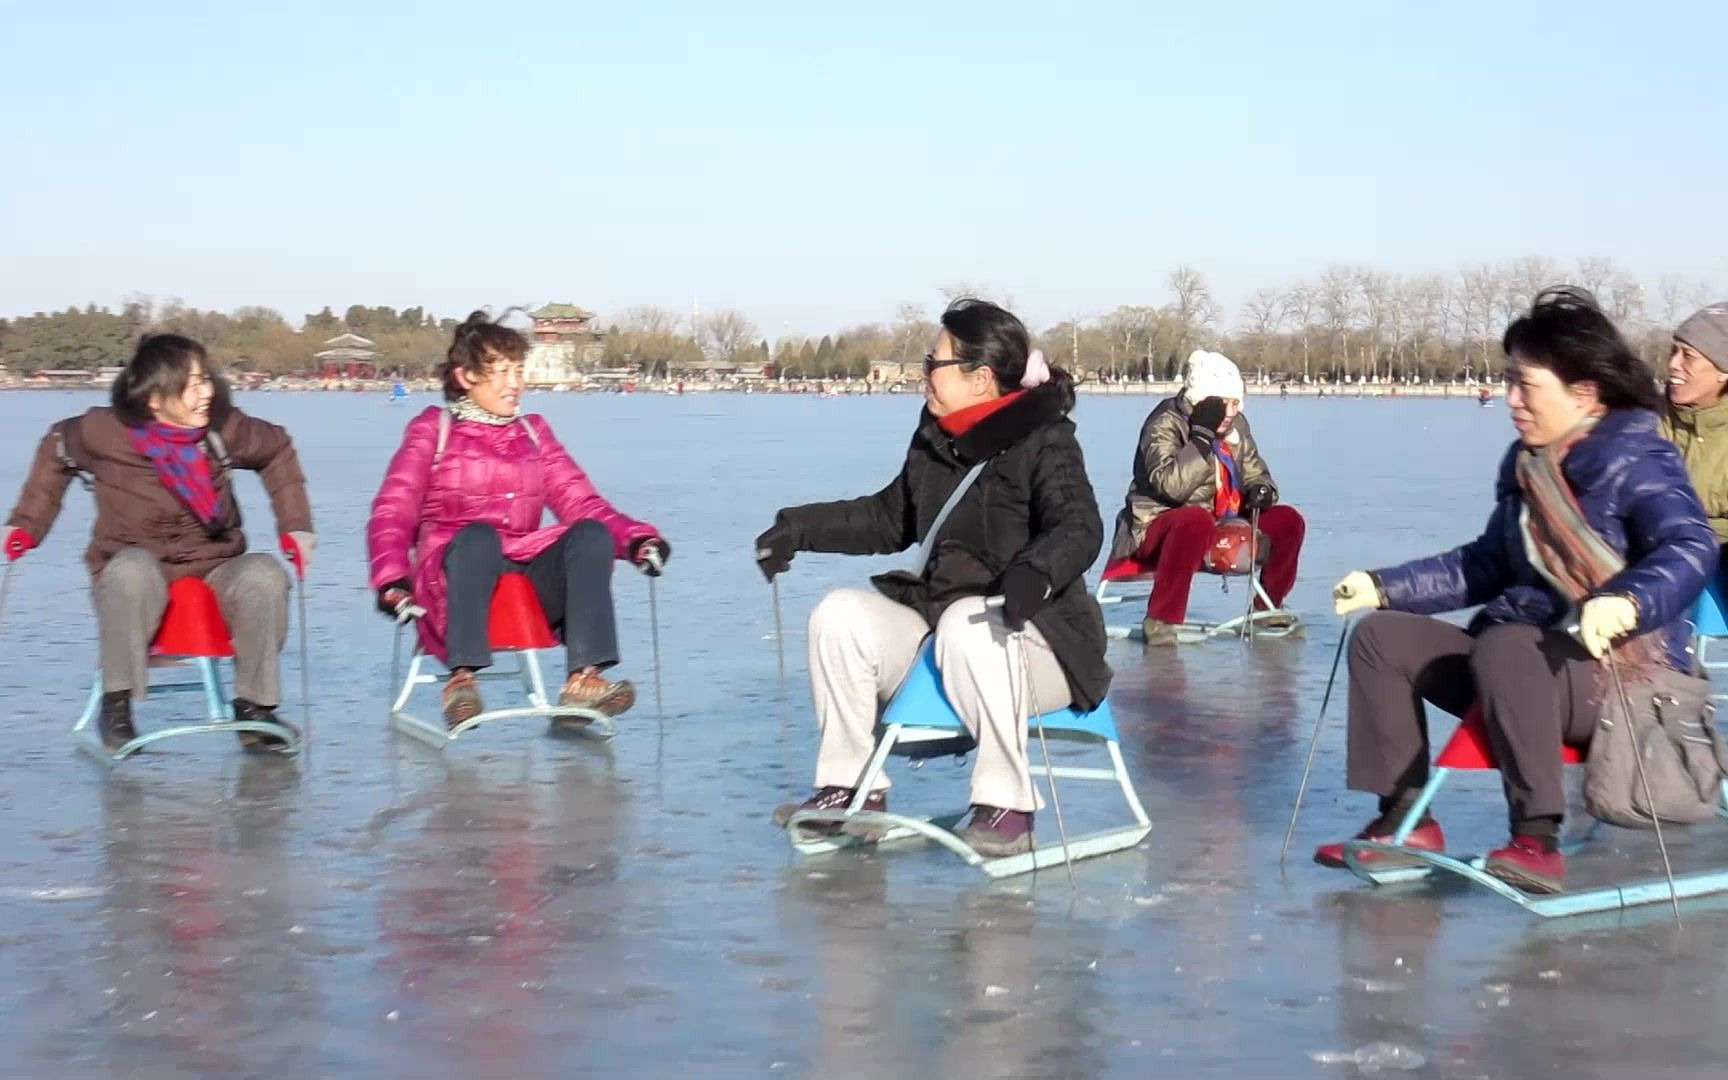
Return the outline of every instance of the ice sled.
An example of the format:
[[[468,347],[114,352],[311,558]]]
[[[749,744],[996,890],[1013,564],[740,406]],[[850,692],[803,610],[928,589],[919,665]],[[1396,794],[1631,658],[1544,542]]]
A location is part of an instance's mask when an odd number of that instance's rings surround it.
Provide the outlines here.
[[[870,791],[877,787],[891,757],[910,759],[916,767],[929,758],[967,754],[976,745],[944,694],[935,661],[933,637],[925,640],[906,680],[883,711],[875,749],[857,785],[857,795],[849,807],[833,810],[802,810],[792,815],[785,828],[794,850],[807,856],[869,843],[884,844],[921,837],[937,843],[992,878],[1004,878],[1064,863],[1064,851],[1055,828],[1037,830],[1033,851],[994,859],[980,855],[956,834],[967,810],[931,817],[916,817],[889,812],[869,812],[861,809]],[[1150,822],[1127,775],[1110,706],[1107,701],[1085,714],[1068,707],[1030,720],[1032,740],[1041,722],[1047,741],[1101,747],[1109,767],[1055,766],[1050,770],[1056,780],[1108,782],[1119,786],[1131,823],[1069,838],[1068,853],[1075,860],[1135,847],[1151,830]],[[874,839],[842,833],[836,836],[802,837],[800,823],[840,822],[855,830],[876,832]],[[1044,770],[1032,768],[1035,783]]]
[[[289,726],[271,722],[235,720],[230,698],[224,693],[220,661],[228,660],[231,671],[234,646],[214,592],[204,580],[188,576],[171,582],[164,616],[152,642],[151,657],[170,662],[162,667],[153,662],[151,670],[172,670],[184,666],[173,661],[190,660],[198,678],[150,683],[149,693],[204,693],[205,722],[174,725],[141,733],[112,752],[103,746],[95,726],[103,691],[101,673],[97,670],[85,708],[71,730],[78,748],[107,765],[114,765],[154,743],[181,736],[216,732],[267,735],[283,740],[286,746],[269,748],[275,753],[294,754],[300,749],[300,739]]]
[[[1242,613],[1218,623],[1188,621],[1175,626],[1178,643],[1191,644],[1215,637],[1237,636],[1245,640],[1256,638],[1280,639],[1300,634],[1304,630],[1299,617],[1293,610],[1276,607],[1261,583],[1261,573],[1265,550],[1263,533],[1259,539],[1258,558],[1241,560],[1242,566],[1232,558],[1216,558],[1210,550],[1195,573],[1219,577],[1222,590],[1227,594],[1231,578],[1245,578],[1254,597],[1264,608]],[[1101,606],[1120,604],[1130,600],[1144,600],[1149,596],[1154,579],[1153,566],[1130,556],[1108,561],[1102,573],[1094,596]],[[1111,625],[1107,620],[1106,631],[1111,639],[1143,641],[1140,625],[1126,626]]]

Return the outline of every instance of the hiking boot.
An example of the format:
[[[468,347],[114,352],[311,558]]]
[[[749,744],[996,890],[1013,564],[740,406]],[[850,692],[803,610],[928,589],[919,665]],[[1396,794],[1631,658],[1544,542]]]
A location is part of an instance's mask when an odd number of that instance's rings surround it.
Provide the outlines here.
[[[1487,873],[1529,893],[1552,894],[1565,891],[1565,857],[1557,850],[1551,850],[1540,838],[1514,834],[1507,845],[1488,854],[1484,868]]]
[[[1287,629],[1295,625],[1297,621],[1296,613],[1281,609],[1269,611],[1258,609],[1254,621],[1257,628],[1276,630]]]
[[[802,803],[788,803],[777,806],[771,816],[774,826],[785,828],[795,813],[806,810],[838,810],[848,807],[855,796],[856,788],[837,786],[826,786],[818,789]],[[841,833],[845,822],[810,822],[799,825],[800,834],[807,836],[832,836]],[[885,812],[887,807],[885,790],[868,794],[862,809],[871,812]],[[871,838],[862,833],[854,833],[866,839]]]
[[[138,736],[132,719],[131,702],[131,691],[123,690],[102,694],[97,724],[98,732],[103,748],[113,753]]]
[[[988,857],[1002,857],[1030,852],[1033,847],[1032,830],[1034,813],[975,804],[971,821],[956,835],[979,854]]]
[[[442,691],[442,703],[443,716],[448,728],[453,730],[485,711],[476,677],[471,669],[460,669],[451,673]]]
[[[559,696],[559,706],[589,710],[608,717],[615,717],[629,710],[635,702],[635,692],[633,684],[627,680],[609,681],[593,668],[569,674]],[[578,725],[590,723],[588,719],[580,717],[556,717],[555,722]]]
[[[1405,838],[1402,847],[1443,853],[1445,844],[1443,832],[1438,822],[1430,817],[1425,817]],[[1382,817],[1374,820],[1352,839],[1381,843],[1390,843],[1402,818],[1400,814],[1396,818]],[[1424,865],[1420,860],[1401,856],[1394,853],[1363,852],[1358,855],[1358,862],[1375,870]],[[1314,861],[1321,865],[1334,868],[1348,868],[1342,851],[1346,842],[1338,842],[1321,846],[1315,852]]]
[[[299,731],[276,715],[275,706],[262,706],[242,698],[235,698],[232,703],[235,720],[272,723],[287,729],[297,740]],[[247,731],[238,731],[237,736],[242,746],[247,749],[259,749],[277,752],[287,752],[290,748],[290,741],[278,735]]]
[[[1174,646],[1179,643],[1175,626],[1169,623],[1148,617],[1143,620],[1141,626],[1144,644],[1148,646]]]

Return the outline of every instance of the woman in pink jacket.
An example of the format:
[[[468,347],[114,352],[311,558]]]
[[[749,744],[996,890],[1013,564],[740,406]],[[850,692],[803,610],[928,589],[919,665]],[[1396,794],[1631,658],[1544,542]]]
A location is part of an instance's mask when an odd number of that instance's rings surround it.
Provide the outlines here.
[[[549,620],[565,641],[569,673],[559,703],[618,716],[635,702],[632,684],[601,675],[619,661],[610,579],[612,559],[627,559],[648,574],[657,576],[671,549],[654,527],[621,514],[600,495],[539,415],[518,415],[527,339],[476,311],[458,328],[441,370],[448,410],[429,408],[410,421],[373,504],[368,530],[370,577],[381,610],[392,616],[410,601],[427,612],[418,622],[421,644],[451,670],[442,695],[445,721],[453,728],[484,710],[473,672],[492,663],[487,630],[491,599],[498,577],[509,569],[526,573]],[[548,507],[559,524],[542,525]]]

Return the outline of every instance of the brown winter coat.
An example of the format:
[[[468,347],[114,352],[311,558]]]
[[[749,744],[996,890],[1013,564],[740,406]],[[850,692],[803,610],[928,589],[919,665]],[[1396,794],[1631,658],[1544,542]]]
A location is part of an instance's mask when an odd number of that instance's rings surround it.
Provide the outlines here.
[[[1167,510],[1188,506],[1212,508],[1217,491],[1217,465],[1211,446],[1190,439],[1189,416],[1191,409],[1181,393],[1159,403],[1145,421],[1136,448],[1131,482],[1124,508],[1119,512],[1110,553],[1112,561],[1134,554],[1145,540],[1151,521]],[[1230,450],[1238,465],[1242,489],[1259,482],[1270,486],[1276,495],[1276,484],[1260,454],[1245,415],[1238,413],[1230,428]]]
[[[107,406],[56,423],[41,441],[19,499],[7,522],[42,542],[58,516],[68,483],[80,472],[92,479],[97,512],[85,558],[92,576],[99,574],[110,558],[128,546],[144,547],[160,559],[169,579],[201,575],[248,550],[230,478],[210,440],[202,444],[212,456],[211,471],[224,508],[224,520],[208,531],[162,482],[148,459],[134,446],[129,430]],[[289,434],[282,428],[230,408],[213,425],[233,467],[258,471],[270,498],[279,532],[313,531],[304,478]]]

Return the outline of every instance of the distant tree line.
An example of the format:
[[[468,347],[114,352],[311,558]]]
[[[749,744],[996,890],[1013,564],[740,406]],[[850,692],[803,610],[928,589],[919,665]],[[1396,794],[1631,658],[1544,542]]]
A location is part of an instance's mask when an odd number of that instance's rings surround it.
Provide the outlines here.
[[[1440,274],[1395,275],[1360,266],[1332,266],[1314,278],[1253,292],[1230,320],[1199,270],[1184,265],[1169,273],[1156,301],[1063,321],[1037,334],[1047,356],[1087,377],[1113,380],[1174,378],[1191,348],[1220,348],[1252,376],[1337,381],[1362,378],[1431,380],[1490,375],[1498,367],[1499,335],[1542,288],[1562,282],[1587,287],[1654,367],[1661,367],[1672,328],[1692,310],[1716,299],[1709,283],[1664,275],[1652,289],[1607,258],[1584,258],[1569,266],[1538,256]],[[429,375],[444,354],[454,322],[423,310],[352,305],[339,316],[330,307],[304,316],[298,329],[273,308],[245,307],[226,314],[134,297],[116,311],[94,305],[0,321],[0,361],[14,372],[122,364],[142,332],[176,331],[202,340],[226,366],[270,374],[312,371],[324,342],[346,330],[374,341],[382,370],[414,377]],[[656,305],[627,308],[606,326],[601,365],[659,375],[731,368],[793,378],[858,378],[883,365],[911,376],[937,332],[933,308],[908,302],[899,306],[892,321],[859,324],[814,337],[790,335],[771,343],[747,316],[729,308],[690,316]],[[961,282],[941,289],[945,301],[964,295],[984,296],[1013,307],[1012,298],[986,286]]]

